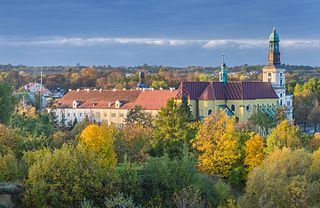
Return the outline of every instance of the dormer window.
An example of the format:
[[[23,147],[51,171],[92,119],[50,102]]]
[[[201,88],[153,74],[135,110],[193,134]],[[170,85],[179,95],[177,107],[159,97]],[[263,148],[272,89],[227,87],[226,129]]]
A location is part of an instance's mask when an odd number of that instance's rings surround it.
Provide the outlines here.
[[[120,108],[122,104],[121,101],[117,100],[115,103],[115,108]]]
[[[79,105],[79,101],[74,100],[73,103],[73,108],[77,108]]]

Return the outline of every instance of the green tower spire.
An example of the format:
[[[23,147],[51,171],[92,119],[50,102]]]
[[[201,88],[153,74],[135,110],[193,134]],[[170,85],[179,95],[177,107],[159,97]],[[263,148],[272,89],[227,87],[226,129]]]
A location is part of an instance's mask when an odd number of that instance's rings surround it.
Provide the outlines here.
[[[224,61],[224,57],[225,57],[223,53],[222,58],[222,63],[220,67],[221,67],[221,70],[219,74],[219,81],[225,83],[223,84],[227,84],[228,80],[228,74],[225,62]]]
[[[280,39],[278,33],[276,32],[276,28],[274,27],[269,37],[269,50],[268,59],[268,63],[272,65],[277,65],[281,64],[280,57],[280,52],[279,45]]]

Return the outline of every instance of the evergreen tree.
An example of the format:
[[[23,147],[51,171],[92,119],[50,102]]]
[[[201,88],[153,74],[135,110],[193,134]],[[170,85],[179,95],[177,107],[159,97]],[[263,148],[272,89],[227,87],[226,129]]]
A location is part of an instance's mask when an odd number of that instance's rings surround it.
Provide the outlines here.
[[[182,148],[184,144],[190,144],[190,140],[194,138],[196,133],[196,129],[192,122],[192,117],[190,109],[186,99],[182,99],[182,103],[178,104],[172,99],[168,101],[166,107],[161,109],[155,122],[156,126],[155,131],[155,140],[154,147],[150,153],[155,156],[163,155],[166,150],[170,157],[180,156]]]

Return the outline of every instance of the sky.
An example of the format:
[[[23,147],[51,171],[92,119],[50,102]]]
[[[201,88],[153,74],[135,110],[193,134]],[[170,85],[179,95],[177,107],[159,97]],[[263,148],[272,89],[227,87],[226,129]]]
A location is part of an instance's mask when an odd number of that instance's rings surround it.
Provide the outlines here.
[[[268,45],[268,37],[274,26],[276,27],[281,39],[280,44],[282,62],[286,64],[305,65],[320,65],[319,55],[320,51],[320,2],[316,0],[188,0],[0,0],[0,64],[47,66],[56,65],[95,65],[134,66],[143,64],[173,66],[218,66],[221,61],[221,54],[225,54],[225,60],[229,66],[248,64],[265,64],[267,59]]]

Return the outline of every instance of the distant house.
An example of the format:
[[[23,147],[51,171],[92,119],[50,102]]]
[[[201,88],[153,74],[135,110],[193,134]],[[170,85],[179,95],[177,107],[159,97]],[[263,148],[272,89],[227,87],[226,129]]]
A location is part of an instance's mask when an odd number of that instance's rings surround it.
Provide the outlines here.
[[[71,90],[56,103],[54,110],[56,114],[58,123],[61,123],[63,118],[66,125],[74,123],[75,121],[80,122],[86,118],[93,122],[102,123],[122,125],[125,123],[125,119],[129,110],[134,108],[136,106],[141,106],[143,111],[149,113],[154,116],[156,116],[159,110],[163,107],[165,107],[168,100],[176,97],[177,91],[173,89],[169,90],[152,90],[154,89],[146,90],[94,90],[87,89],[83,90]]]

